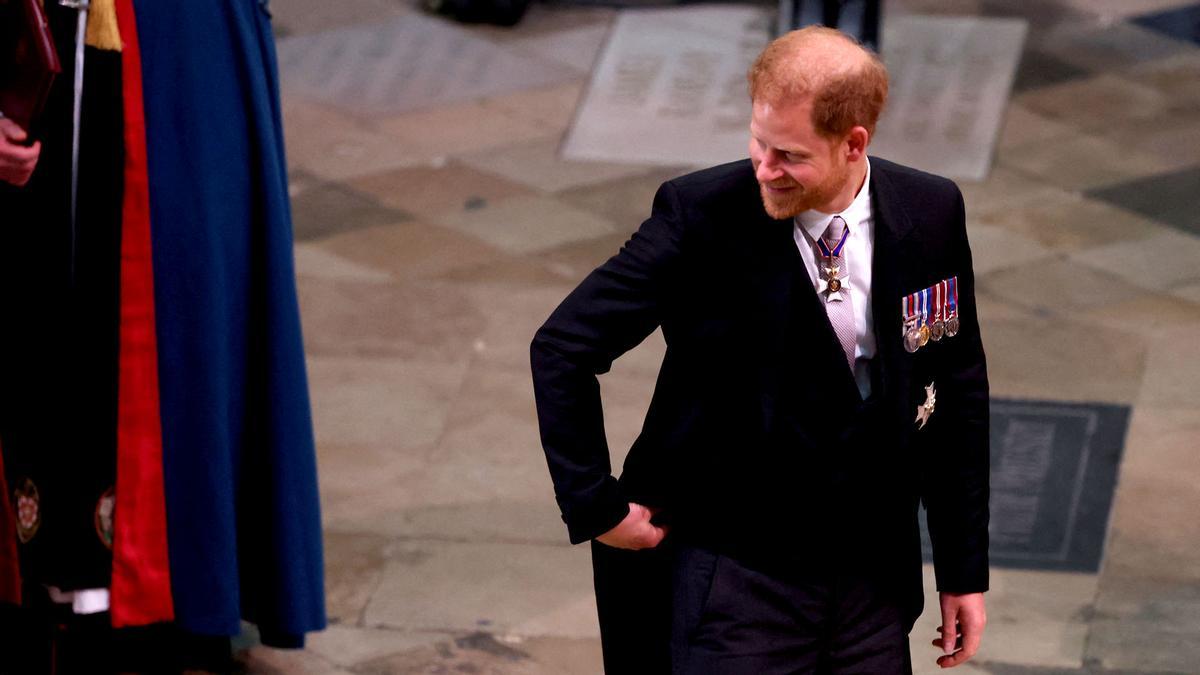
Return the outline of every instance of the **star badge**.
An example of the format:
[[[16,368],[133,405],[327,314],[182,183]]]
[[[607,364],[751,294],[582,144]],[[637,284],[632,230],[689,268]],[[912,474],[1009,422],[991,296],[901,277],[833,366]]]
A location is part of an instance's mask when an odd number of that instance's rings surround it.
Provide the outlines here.
[[[926,395],[926,399],[924,403],[917,408],[917,416],[914,421],[919,423],[919,429],[923,429],[935,409],[936,401],[936,392],[934,383],[932,381],[929,386],[925,387]]]

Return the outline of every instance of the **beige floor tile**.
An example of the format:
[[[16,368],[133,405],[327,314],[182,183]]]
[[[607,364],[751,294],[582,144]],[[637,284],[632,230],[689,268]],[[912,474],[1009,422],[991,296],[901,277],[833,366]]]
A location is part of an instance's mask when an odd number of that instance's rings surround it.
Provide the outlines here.
[[[1189,104],[1194,110],[1189,114],[1172,112],[1151,120],[1130,122],[1111,125],[1097,132],[1127,148],[1133,148],[1142,153],[1147,153],[1171,158],[1172,162],[1183,167],[1200,164],[1200,98],[1195,102]]]
[[[425,164],[437,153],[430,153],[419,145],[375,130],[360,118],[350,113],[299,99],[284,92],[282,108],[284,127],[290,167],[302,169],[318,177],[329,180],[341,180],[402,167],[410,167]]]
[[[1124,281],[1109,270],[1095,269],[1061,257],[1056,257],[980,276],[979,285],[987,291],[1019,306],[1042,312],[1047,319],[1060,319],[1072,313],[1113,305],[1136,299],[1144,295],[1143,289]]]
[[[1103,74],[1089,79],[1069,81],[1061,84],[1034,89],[1016,97],[1016,102],[1032,111],[1072,128],[1079,128],[1093,131],[1124,123],[1144,121],[1161,116],[1168,111],[1170,101],[1166,94],[1157,89],[1112,74]]]
[[[983,325],[981,329],[988,358],[989,378],[992,395],[997,397],[1123,403],[1131,403],[1139,397],[1139,384],[1146,366],[1146,348],[1142,338],[1095,325],[1048,316],[1028,315],[1022,318],[991,318],[981,313]]]
[[[354,281],[370,283],[381,283],[389,281],[390,277],[386,271],[368,266],[340,256],[326,249],[324,244],[306,243],[296,243],[294,251],[297,277],[338,281]]]
[[[511,197],[532,194],[528,188],[494,175],[473,169],[453,160],[442,166],[427,166],[403,168],[351,179],[348,183],[354,189],[370,195],[386,206],[424,217],[450,211],[469,210],[483,204]]]
[[[373,499],[420,479],[428,468],[436,447],[435,443],[413,444],[398,440],[386,446],[358,445],[326,443],[318,447],[318,465],[323,508],[322,515],[327,530],[342,532],[366,532],[384,534],[396,534],[396,529],[389,527],[378,527],[378,520],[392,516],[394,501],[387,499]]]
[[[1084,190],[1113,184],[1181,168],[1177,159],[1142,152],[1122,146],[1115,141],[1093,135],[1074,135],[1049,143],[1037,142],[1025,145],[997,149],[997,159],[1000,165],[1017,169],[1054,185],[1071,190]]]
[[[440,277],[458,270],[471,269],[509,258],[509,255],[473,237],[439,226],[419,221],[388,226],[365,228],[329,237],[320,243],[322,250],[358,265],[385,273],[385,278],[399,279]]]
[[[514,253],[528,253],[545,250],[568,243],[600,237],[613,233],[614,229],[610,223],[585,211],[579,210],[548,197],[515,197],[488,204],[474,211],[444,213],[434,219],[437,223],[474,236],[502,250]]]
[[[335,4],[319,0],[278,0],[270,5],[274,24],[277,30],[282,29],[287,36],[321,32],[344,26],[378,21],[382,18],[395,16],[412,10],[408,4],[391,2],[387,0],[344,0]]]
[[[524,143],[499,150],[465,155],[460,159],[469,165],[546,192],[555,192],[585,185],[589,185],[629,176],[645,174],[650,170],[644,166],[563,160],[559,155],[560,137],[529,143]]]
[[[1128,77],[1140,83],[1157,88],[1168,96],[1178,108],[1195,110],[1195,106],[1200,103],[1200,53],[1194,50],[1174,56],[1137,65],[1120,73],[1124,76]]]
[[[1040,114],[1017,100],[1008,104],[997,147],[1012,147],[1036,143],[1048,142],[1070,135],[1077,130],[1070,124],[1055,120],[1052,116]]]
[[[506,114],[533,121],[538,124],[546,131],[546,135],[560,135],[566,132],[575,116],[576,108],[584,88],[583,81],[537,90],[533,90],[489,98],[484,105],[502,111]]]
[[[472,356],[474,342],[486,325],[486,318],[455,285],[420,281],[381,283],[305,278],[299,280],[298,287],[305,334],[306,352],[313,356],[369,357],[397,357],[443,363],[463,363]]]
[[[589,75],[598,57],[608,38],[610,26],[608,21],[543,34],[524,37],[505,42],[507,48],[529,56],[570,67],[585,77]]]
[[[1132,578],[1117,578],[1106,576],[1102,583],[1097,605],[1097,619],[1093,622],[1086,657],[1101,668],[1135,670],[1141,672],[1168,673],[1192,673],[1200,659],[1200,640],[1196,640],[1196,626],[1200,624],[1200,584]]]
[[[551,129],[537,120],[525,118],[479,101],[474,101],[377,119],[373,124],[375,128],[396,139],[395,143],[415,148],[421,156],[446,158],[463,154],[492,153],[496,149],[515,144],[547,138],[555,139],[560,130]]]
[[[338,666],[350,668],[366,662],[432,645],[447,639],[445,633],[429,633],[370,628],[363,628],[334,624],[323,631],[309,636],[307,650]]]
[[[1004,228],[1031,240],[1053,252],[1069,252],[1122,242],[1136,242],[1161,234],[1171,233],[1170,228],[1142,216],[1099,201],[1087,199],[1075,194],[1058,191],[1042,194],[1023,203],[1014,204],[1011,208],[998,207],[975,212],[970,222]]]
[[[1026,265],[1038,260],[1054,257],[1054,253],[1038,242],[1000,226],[968,222],[968,236],[972,254],[972,266],[975,274],[980,276],[999,270]]]
[[[420,647],[360,664],[355,671],[375,675],[405,675],[419,673],[469,673],[479,675],[592,675],[600,672],[599,639],[550,638],[523,639],[518,636],[494,636],[486,632],[464,633],[460,632],[444,636],[434,644]]]
[[[1189,282],[1176,286],[1169,291],[1174,296],[1190,302],[1200,304],[1200,281],[1195,282]]]
[[[1064,0],[1064,3],[1081,11],[1092,12],[1109,20],[1113,20],[1158,12],[1189,5],[1189,0]]]
[[[1148,361],[1138,400],[1139,405],[1147,406],[1190,407],[1200,407],[1200,336],[1200,332],[1193,326],[1182,326],[1161,331],[1149,341]]]
[[[448,497],[461,500],[457,503],[427,504],[417,499],[390,499],[382,489],[374,493],[380,497],[373,501],[376,510],[370,519],[358,516],[358,508],[341,508],[336,519],[326,518],[326,529],[333,531],[375,534],[412,539],[432,539],[467,542],[513,543],[533,543],[549,545],[566,545],[568,541],[566,528],[553,497],[549,474],[543,465],[544,481],[540,492],[525,496],[525,501],[486,501],[467,490],[455,490],[448,493]],[[425,475],[418,475],[415,481],[399,481],[388,487],[393,491],[425,479]],[[360,494],[353,504],[364,503],[373,496]],[[540,459],[540,447],[530,447],[529,454]]]
[[[631,232],[650,216],[654,197],[662,183],[686,173],[688,169],[675,167],[654,170],[647,173],[567,190],[558,194],[557,198],[578,207],[600,215],[624,230]]]
[[[1126,442],[1114,507],[1111,539],[1108,547],[1105,573],[1121,577],[1172,579],[1200,584],[1200,550],[1195,545],[1200,539],[1200,520],[1194,517],[1200,509],[1200,462],[1196,462],[1196,442],[1200,435],[1200,409],[1141,405],[1134,410]]]
[[[487,318],[487,324],[476,345],[476,359],[484,365],[519,372],[528,372],[530,365],[530,343],[535,333],[572,289],[570,285],[558,285],[515,289],[504,285],[482,285],[464,286],[463,291]]]
[[[326,608],[329,620],[333,623],[354,626],[360,623],[363,613],[378,583],[387,559],[388,539],[377,536],[326,531],[324,535],[325,556]],[[328,659],[339,665],[352,665],[336,658]]]
[[[517,292],[548,287],[552,287],[577,280],[569,274],[567,268],[551,263],[543,253],[536,253],[518,256],[507,256],[482,265],[455,269],[438,276],[442,280],[466,285],[510,288]],[[564,297],[569,288],[563,291]]]
[[[1077,196],[1061,188],[1048,184],[1043,180],[1028,175],[1019,171],[1001,166],[996,166],[990,171],[987,180],[979,182],[960,181],[959,186],[963,195],[968,218],[972,219],[981,214],[1017,210],[1036,204],[1078,200]]]
[[[1200,337],[1200,301],[1188,301],[1164,294],[1148,294],[1141,297],[1090,311],[1080,315],[1080,318],[1131,334],[1139,334],[1147,338],[1153,338],[1164,330],[1175,328],[1190,328]]]
[[[243,670],[238,672],[271,675],[286,673],[290,675],[354,675],[351,671],[338,667],[321,656],[309,650],[286,650],[260,646],[255,646],[236,655],[237,660]]]
[[[611,23],[617,11],[615,8],[582,5],[570,6],[531,4],[517,30],[499,26],[478,25],[469,27],[471,31],[500,44],[523,41],[528,38],[542,36],[552,36],[557,33],[601,25],[607,26]]]
[[[442,363],[407,361],[400,359],[380,359],[333,357],[309,357],[309,384],[312,390],[314,422],[318,446],[363,446],[393,448],[412,448],[428,446],[436,442],[443,432],[450,405],[465,375],[466,363]]]
[[[1090,267],[1121,278],[1130,283],[1152,291],[1157,291],[1177,283],[1189,281],[1196,277],[1200,260],[1200,238],[1173,231],[1167,230],[1150,237],[1136,241],[1116,243],[1071,254],[1071,261],[1076,264]]]
[[[366,625],[420,630],[494,631],[501,634],[512,633],[516,627],[554,613],[570,611],[592,596],[590,555],[587,547],[539,546],[528,545],[411,541],[397,544],[366,614]],[[586,620],[581,610],[571,621],[548,627],[545,635],[582,638],[595,637],[598,632],[594,612]]]

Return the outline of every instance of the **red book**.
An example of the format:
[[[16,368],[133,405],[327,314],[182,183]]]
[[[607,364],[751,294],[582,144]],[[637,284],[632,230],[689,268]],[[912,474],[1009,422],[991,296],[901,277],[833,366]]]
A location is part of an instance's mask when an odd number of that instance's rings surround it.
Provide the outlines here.
[[[28,131],[43,109],[55,76],[62,71],[53,38],[40,0],[0,0],[0,112]]]

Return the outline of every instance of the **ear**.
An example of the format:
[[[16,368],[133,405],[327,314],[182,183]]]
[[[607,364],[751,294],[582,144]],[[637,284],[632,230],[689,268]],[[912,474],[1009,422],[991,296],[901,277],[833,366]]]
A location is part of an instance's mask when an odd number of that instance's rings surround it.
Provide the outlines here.
[[[866,156],[867,148],[870,138],[870,133],[862,126],[854,126],[848,133],[845,139],[845,146],[846,156],[848,161],[857,161],[861,160]]]

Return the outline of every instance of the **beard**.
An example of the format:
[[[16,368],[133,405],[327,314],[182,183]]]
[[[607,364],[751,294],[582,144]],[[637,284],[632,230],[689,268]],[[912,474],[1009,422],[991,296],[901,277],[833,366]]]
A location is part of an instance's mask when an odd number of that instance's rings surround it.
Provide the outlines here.
[[[768,215],[776,219],[790,219],[803,212],[817,208],[834,200],[845,186],[850,176],[850,167],[848,162],[836,168],[819,184],[809,188],[803,186],[789,178],[786,182],[773,183],[770,187],[781,188],[791,188],[787,192],[776,194],[769,193],[767,185],[760,184],[760,193],[764,208]]]

